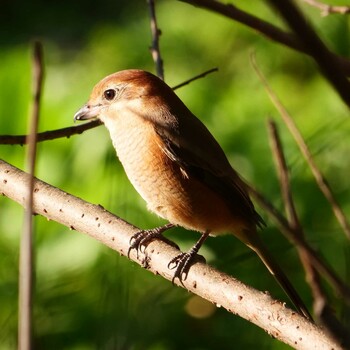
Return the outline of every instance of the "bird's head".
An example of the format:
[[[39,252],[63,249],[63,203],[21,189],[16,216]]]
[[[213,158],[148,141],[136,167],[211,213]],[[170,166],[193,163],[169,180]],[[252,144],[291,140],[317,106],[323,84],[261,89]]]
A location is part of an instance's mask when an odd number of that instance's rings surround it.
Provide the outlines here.
[[[84,120],[97,118],[104,122],[111,118],[116,118],[121,115],[126,111],[133,112],[141,115],[146,118],[158,123],[165,122],[160,120],[161,116],[166,119],[173,115],[174,110],[178,108],[179,104],[182,106],[181,102],[169,86],[165,84],[162,80],[150,73],[142,70],[124,70],[108,76],[101,80],[93,89],[88,102],[74,115],[74,120]]]

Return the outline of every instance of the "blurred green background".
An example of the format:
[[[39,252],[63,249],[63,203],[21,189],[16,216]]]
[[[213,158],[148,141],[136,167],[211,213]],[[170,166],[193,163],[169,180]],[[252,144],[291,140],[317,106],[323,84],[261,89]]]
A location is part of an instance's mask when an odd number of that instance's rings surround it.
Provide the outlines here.
[[[266,120],[272,117],[278,122],[291,173],[295,201],[309,241],[331,264],[343,279],[349,278],[350,254],[347,242],[295,144],[270,102],[249,61],[250,54],[255,51],[258,63],[298,124],[323,172],[327,177],[346,213],[350,212],[349,192],[350,178],[350,120],[347,108],[321,76],[309,58],[270,42],[253,31],[225,18],[177,1],[157,1],[158,24],[162,31],[161,46],[167,84],[173,86],[212,67],[219,67],[219,71],[178,90],[178,94],[192,111],[207,125],[225,150],[233,166],[282,210],[281,196],[267,137]],[[159,350],[186,349],[289,349],[256,327],[222,309],[217,309],[195,298],[191,294],[152,274],[88,237],[41,217],[35,217],[37,254],[35,304],[35,349],[136,349]],[[25,134],[30,107],[31,69],[30,63],[31,43],[35,38],[42,40],[45,52],[46,78],[41,111],[40,132],[73,125],[73,115],[86,101],[93,86],[106,75],[122,69],[135,67],[155,72],[149,49],[151,41],[147,1],[125,0],[99,2],[88,0],[46,2],[42,0],[33,0],[29,2],[4,0],[1,5],[0,20],[0,134]],[[147,211],[143,202],[129,183],[116,157],[108,135],[103,126],[77,136],[40,143],[38,150],[37,177],[57,187],[93,203],[97,203],[142,228],[152,228],[163,222]],[[15,349],[17,340],[18,255],[20,233],[22,225],[22,208],[5,197],[0,197],[0,349]],[[253,286],[285,301],[286,297],[257,257],[231,235],[208,240],[201,251],[209,263]],[[281,235],[261,209],[257,208],[269,226],[261,234],[275,256],[279,261],[311,309],[312,299],[294,248]],[[335,15],[323,18],[316,10],[303,7],[328,45],[339,54],[349,55],[349,17]],[[25,147],[0,145],[0,157],[23,170]],[[239,3],[248,11],[274,23],[282,23],[260,0]],[[175,228],[166,235],[187,250],[196,240],[199,234]],[[331,296],[331,304],[342,317],[342,302]],[[196,301],[204,315],[196,315]]]

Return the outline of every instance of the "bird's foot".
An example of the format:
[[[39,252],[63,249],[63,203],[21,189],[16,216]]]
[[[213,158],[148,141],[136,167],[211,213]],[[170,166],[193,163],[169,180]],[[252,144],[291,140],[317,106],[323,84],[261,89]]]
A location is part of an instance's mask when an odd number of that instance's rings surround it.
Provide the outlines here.
[[[162,236],[162,233],[167,230],[173,227],[174,227],[174,225],[170,223],[163,226],[147,230],[138,231],[131,237],[130,242],[130,247],[129,247],[127,256],[130,257],[130,253],[132,249],[136,249],[137,255],[137,259],[138,257],[139,252],[144,253],[146,248],[150,242],[156,238],[160,239],[174,246],[175,245],[178,249],[177,245],[166,238]]]
[[[202,256],[197,254],[200,248],[209,235],[211,230],[206,230],[201,236],[194,246],[190,250],[190,251],[186,253],[182,253],[171,260],[168,264],[168,269],[176,269],[172,280],[173,285],[177,277],[182,285],[187,278],[190,268],[195,262],[195,260],[200,260],[205,262],[205,258]]]
[[[168,268],[173,270],[174,268],[175,270],[172,280],[173,285],[177,277],[182,285],[184,281],[187,279],[188,273],[191,267],[196,261],[200,261],[205,262],[205,258],[202,256],[197,254],[197,252],[192,249],[188,252],[180,254],[171,260],[168,264]]]

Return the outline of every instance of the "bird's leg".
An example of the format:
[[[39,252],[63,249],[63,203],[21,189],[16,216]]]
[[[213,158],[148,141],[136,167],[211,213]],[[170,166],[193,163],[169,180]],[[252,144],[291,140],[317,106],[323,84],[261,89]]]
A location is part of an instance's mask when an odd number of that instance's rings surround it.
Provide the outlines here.
[[[168,223],[166,225],[147,230],[142,230],[137,232],[131,237],[130,242],[130,246],[128,250],[128,258],[132,249],[136,249],[138,255],[139,252],[144,253],[145,250],[148,244],[155,238],[159,238],[173,245],[175,244],[162,236],[162,233],[167,230],[175,226],[174,224]],[[144,249],[141,248],[144,247]]]
[[[186,253],[182,253],[171,260],[168,264],[168,269],[175,269],[174,275],[172,279],[172,283],[174,283],[175,279],[178,278],[181,284],[187,277],[190,268],[192,264],[194,259],[199,256],[197,254],[200,248],[209,235],[210,231],[208,230],[204,232],[200,238],[192,248]],[[184,279],[183,277],[184,274]]]

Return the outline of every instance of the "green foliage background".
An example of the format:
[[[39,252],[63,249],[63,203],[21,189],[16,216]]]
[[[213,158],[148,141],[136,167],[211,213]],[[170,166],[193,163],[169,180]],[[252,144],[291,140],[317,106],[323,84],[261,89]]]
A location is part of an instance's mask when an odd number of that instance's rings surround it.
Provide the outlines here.
[[[267,40],[253,31],[225,18],[177,1],[157,1],[158,23],[162,31],[161,48],[165,66],[165,79],[171,87],[212,67],[218,67],[220,71],[176,91],[186,104],[209,128],[225,150],[233,166],[282,210],[281,199],[266,131],[266,119],[273,118],[278,122],[291,172],[295,201],[309,240],[332,265],[343,279],[349,278],[349,250],[345,239],[326,202],[317,188],[310,172],[291,137],[270,102],[249,61],[250,54],[255,51],[258,63],[298,124],[320,167],[327,177],[346,213],[350,212],[349,194],[350,148],[349,143],[350,121],[347,108],[320,75],[311,59]],[[219,308],[198,320],[188,310],[192,295],[151,274],[90,238],[41,217],[35,217],[37,261],[35,303],[35,349],[146,349],[150,350],[191,349],[230,349],[235,348],[284,349],[288,348],[249,323]],[[42,0],[28,2],[10,1],[3,3],[0,17],[0,134],[25,134],[30,106],[31,88],[30,43],[33,38],[41,38],[45,51],[46,77],[41,111],[40,132],[73,125],[73,115],[87,99],[94,84],[106,75],[122,69],[137,68],[155,71],[149,51],[151,39],[146,1],[126,0],[97,2],[90,0],[70,2],[66,1],[47,3]],[[37,177],[53,185],[93,203],[98,203],[141,228],[149,228],[161,224],[161,220],[146,211],[144,203],[132,188],[115,156],[109,137],[103,126],[78,136],[41,143],[38,149]],[[22,208],[5,197],[0,197],[0,349],[16,348],[19,240],[22,223]],[[257,257],[232,236],[208,240],[202,252],[209,263],[242,280],[283,300],[287,299]],[[261,234],[310,307],[312,299],[294,248],[278,232],[262,210],[258,209],[269,225]],[[316,10],[304,8],[326,42],[339,54],[349,55],[349,19],[344,16],[321,17]],[[0,157],[23,170],[25,147],[0,145]],[[238,5],[266,20],[280,23],[279,19],[260,1],[248,1]],[[187,250],[198,237],[197,233],[176,229],[166,235]],[[333,298],[332,303],[340,316],[343,312],[340,301]]]

